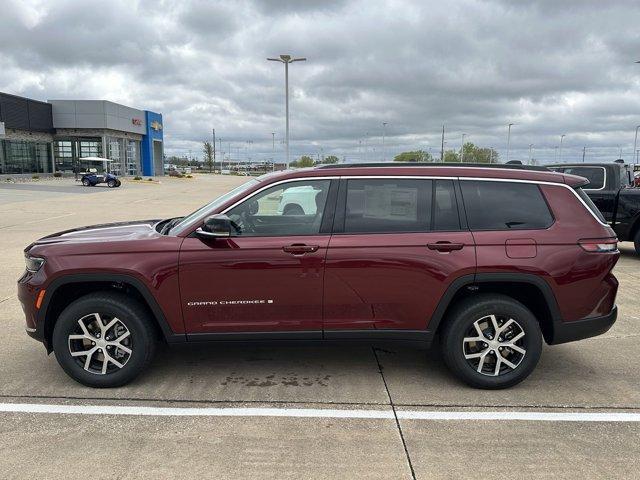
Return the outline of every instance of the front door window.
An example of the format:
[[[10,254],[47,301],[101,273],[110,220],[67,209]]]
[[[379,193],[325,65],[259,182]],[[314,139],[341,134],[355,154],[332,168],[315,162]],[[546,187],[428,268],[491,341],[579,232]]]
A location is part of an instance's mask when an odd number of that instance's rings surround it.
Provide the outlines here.
[[[236,225],[236,236],[286,236],[315,235],[319,234],[330,183],[330,180],[307,180],[286,183],[269,188],[257,194],[228,211],[227,214]]]

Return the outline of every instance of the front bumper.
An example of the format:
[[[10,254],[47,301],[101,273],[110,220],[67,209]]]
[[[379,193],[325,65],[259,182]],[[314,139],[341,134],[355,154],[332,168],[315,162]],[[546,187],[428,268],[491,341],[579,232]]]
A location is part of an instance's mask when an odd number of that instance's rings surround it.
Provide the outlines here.
[[[616,320],[618,311],[615,305],[610,313],[603,316],[568,322],[559,321],[554,323],[553,340],[548,344],[558,344],[570,342],[592,337],[600,335],[606,332],[612,327]]]
[[[39,293],[43,289],[43,285],[39,281],[35,280],[35,274],[26,272],[17,282],[17,290],[18,298],[21,304],[25,317],[25,329],[27,334],[31,337],[39,341],[44,343],[44,325],[39,319],[39,311],[36,307],[36,300]]]

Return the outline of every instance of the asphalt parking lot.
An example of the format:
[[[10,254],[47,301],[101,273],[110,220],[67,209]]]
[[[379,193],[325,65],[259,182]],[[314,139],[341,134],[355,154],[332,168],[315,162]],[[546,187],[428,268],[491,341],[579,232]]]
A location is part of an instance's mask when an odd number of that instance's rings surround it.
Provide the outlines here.
[[[629,244],[621,244],[622,257],[615,271],[620,282],[618,323],[605,335],[575,343],[545,348],[538,369],[521,385],[504,391],[475,391],[449,376],[435,349],[428,351],[398,346],[342,345],[279,345],[197,346],[161,349],[148,373],[124,388],[96,391],[72,382],[38,343],[25,336],[23,315],[16,294],[15,282],[23,270],[22,249],[36,238],[60,230],[93,223],[176,216],[190,211],[247,178],[202,176],[192,179],[165,179],[161,185],[124,183],[120,189],[84,189],[65,179],[20,185],[0,185],[0,327],[0,470],[2,478],[72,478],[89,473],[92,478],[408,478],[640,478],[640,422],[628,420],[625,414],[640,414],[640,373],[638,355],[640,308],[640,261]],[[609,421],[589,421],[592,413],[611,413]],[[68,412],[94,406],[91,416]],[[525,413],[544,414],[537,419],[517,419]],[[481,414],[493,412],[504,418],[483,419]],[[204,408],[202,416],[187,414],[193,408]],[[447,419],[452,412],[469,418]],[[45,406],[40,414],[33,405]]]

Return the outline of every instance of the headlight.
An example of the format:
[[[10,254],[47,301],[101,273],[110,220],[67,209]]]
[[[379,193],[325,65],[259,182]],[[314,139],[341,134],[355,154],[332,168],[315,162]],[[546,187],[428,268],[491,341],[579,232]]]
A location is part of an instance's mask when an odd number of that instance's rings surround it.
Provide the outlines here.
[[[25,258],[26,266],[27,271],[35,273],[40,269],[45,262],[45,258],[36,257],[25,254]]]

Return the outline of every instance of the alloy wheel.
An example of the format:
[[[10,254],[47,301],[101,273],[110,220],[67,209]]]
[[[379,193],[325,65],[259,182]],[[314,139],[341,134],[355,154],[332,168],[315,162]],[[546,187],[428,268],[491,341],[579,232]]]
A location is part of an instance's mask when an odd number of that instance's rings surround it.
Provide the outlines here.
[[[77,320],[77,326],[68,337],[69,352],[76,362],[85,370],[91,373],[103,375],[115,372],[123,368],[132,356],[132,340],[130,331],[122,321],[116,317],[97,313],[91,313]]]
[[[491,314],[474,321],[463,340],[462,345],[464,357],[469,365],[478,373],[489,376],[497,376],[506,374],[516,369],[522,361],[526,353],[524,340],[525,334],[524,330],[518,322],[512,318]]]

